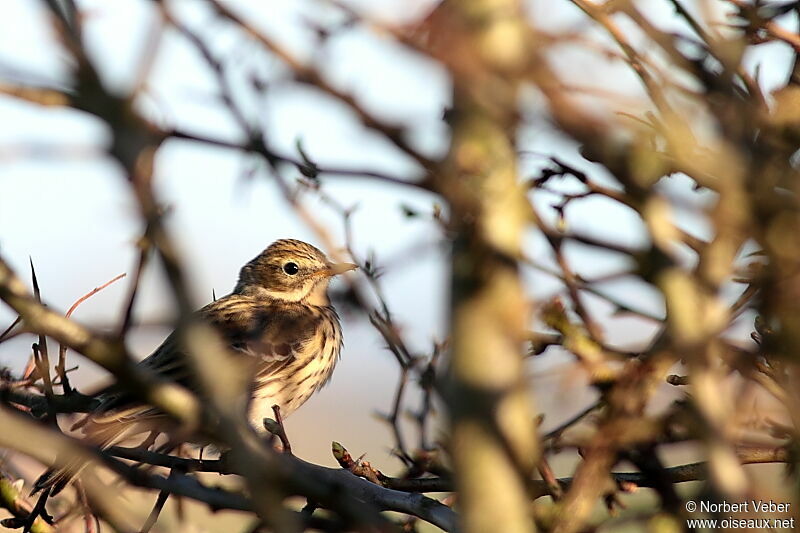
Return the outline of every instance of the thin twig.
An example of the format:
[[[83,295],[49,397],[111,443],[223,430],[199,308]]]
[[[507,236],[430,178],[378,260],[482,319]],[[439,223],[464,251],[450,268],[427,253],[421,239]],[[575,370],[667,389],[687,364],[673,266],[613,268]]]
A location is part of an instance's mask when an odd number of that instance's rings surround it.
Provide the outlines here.
[[[67,346],[61,342],[59,345],[59,356],[58,363],[56,367],[56,371],[59,377],[62,388],[65,394],[72,393],[72,388],[69,381],[66,370],[66,360]],[[127,274],[123,273],[105,283],[93,289],[74,302],[65,315],[66,318],[70,318],[72,314],[77,308],[82,303],[95,294],[99,292],[120,279],[124,278]]]

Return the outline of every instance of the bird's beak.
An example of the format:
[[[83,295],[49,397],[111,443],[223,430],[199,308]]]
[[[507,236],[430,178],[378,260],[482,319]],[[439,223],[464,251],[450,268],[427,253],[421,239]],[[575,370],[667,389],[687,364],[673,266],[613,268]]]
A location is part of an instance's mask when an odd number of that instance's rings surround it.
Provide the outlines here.
[[[358,265],[350,263],[329,263],[328,268],[324,271],[327,276],[334,276],[339,275],[344,273],[358,268]]]

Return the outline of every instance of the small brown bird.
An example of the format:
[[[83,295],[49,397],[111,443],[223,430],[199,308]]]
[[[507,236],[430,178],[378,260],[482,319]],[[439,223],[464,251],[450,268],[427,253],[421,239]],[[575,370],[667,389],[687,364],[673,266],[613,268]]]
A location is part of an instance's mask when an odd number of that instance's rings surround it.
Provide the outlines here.
[[[263,419],[272,415],[272,405],[278,405],[283,416],[289,415],[328,382],[339,358],[342,345],[342,333],[339,318],[328,298],[327,287],[332,277],[357,268],[353,263],[331,263],[319,249],[299,240],[277,240],[241,269],[238,282],[232,293],[205,306],[197,312],[204,321],[214,327],[233,351],[255,358],[257,371],[253,379],[252,398],[247,413],[251,426],[264,433]],[[114,385],[98,393],[100,404],[96,411],[86,416],[76,427],[82,427],[89,441],[100,447],[112,446],[134,436],[149,433],[153,437],[169,428],[167,417],[156,408],[138,403],[135,397]],[[165,377],[193,389],[194,385],[186,356],[180,351],[178,335],[174,332],[140,364]],[[53,495],[61,490],[81,466],[73,465],[62,470],[45,474],[35,485],[39,489],[51,486]]]

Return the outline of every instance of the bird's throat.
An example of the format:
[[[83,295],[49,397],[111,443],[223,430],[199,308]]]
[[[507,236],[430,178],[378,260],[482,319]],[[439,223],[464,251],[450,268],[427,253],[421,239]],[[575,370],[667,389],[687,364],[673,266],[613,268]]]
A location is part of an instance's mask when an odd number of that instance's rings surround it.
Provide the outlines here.
[[[317,306],[328,306],[330,303],[327,293],[328,284],[327,280],[323,280],[314,285],[314,286],[310,291],[308,295],[304,300],[306,304]]]

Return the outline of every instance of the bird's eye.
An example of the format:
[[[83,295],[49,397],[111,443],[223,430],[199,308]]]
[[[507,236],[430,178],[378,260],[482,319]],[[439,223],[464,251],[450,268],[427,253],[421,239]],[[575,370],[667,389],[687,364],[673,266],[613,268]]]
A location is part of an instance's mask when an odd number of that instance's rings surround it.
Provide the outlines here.
[[[293,262],[289,262],[285,264],[284,263],[283,268],[284,272],[289,275],[294,275],[298,273],[299,269],[298,265]]]

